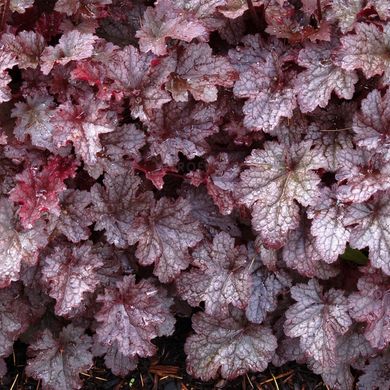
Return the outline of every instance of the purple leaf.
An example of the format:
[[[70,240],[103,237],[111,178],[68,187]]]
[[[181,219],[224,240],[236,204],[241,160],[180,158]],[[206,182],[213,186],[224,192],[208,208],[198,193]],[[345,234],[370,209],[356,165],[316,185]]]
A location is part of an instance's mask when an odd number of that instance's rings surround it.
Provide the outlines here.
[[[229,304],[242,309],[246,307],[249,301],[251,280],[250,272],[251,260],[248,255],[247,249],[243,246],[235,247],[233,238],[226,233],[222,232],[214,236],[212,244],[206,241],[196,247],[192,255],[192,268],[188,271],[181,274],[176,283],[179,294],[193,306],[198,306],[203,300],[205,303],[205,312],[210,315],[227,314],[228,312]]]
[[[103,264],[102,258],[94,250],[90,242],[87,242],[80,245],[71,247],[64,245],[56,247],[53,252],[46,256],[42,267],[42,281],[47,286],[49,295],[56,300],[55,313],[60,316],[71,317],[74,310],[80,308],[84,302],[85,294],[94,292],[99,283],[99,279],[96,272]]]
[[[190,92],[195,100],[201,100],[208,103],[216,101],[218,96],[218,91],[217,86],[232,87],[237,77],[237,73],[225,57],[213,55],[211,47],[206,43],[194,43],[178,48],[178,61],[175,74],[171,79],[168,85],[169,90],[176,101],[188,101]]]
[[[45,389],[52,390],[57,390],[80,389],[82,384],[78,374],[82,371],[87,370],[93,365],[91,350],[92,344],[92,338],[84,333],[84,329],[71,324],[64,328],[56,339],[50,330],[46,329],[38,336],[37,340],[30,345],[27,352],[29,357],[26,369],[26,374],[36,379],[41,381]]]
[[[240,203],[252,208],[252,223],[254,228],[268,247],[276,249],[285,244],[288,231],[297,227],[299,223],[299,207],[296,201],[305,206],[316,203],[320,193],[318,187],[320,180],[317,174],[313,171],[325,165],[325,160],[318,150],[310,149],[312,143],[306,142],[287,148],[275,142],[265,142],[263,150],[254,150],[244,163],[250,168],[241,174],[241,184],[239,188]]]
[[[367,270],[365,275],[360,278],[357,285],[359,292],[353,293],[349,296],[349,312],[352,318],[360,322],[364,322],[367,324],[365,330],[365,338],[369,341],[373,348],[384,349],[390,343],[390,330],[389,326],[390,320],[390,283],[388,278],[384,277],[380,272]]]
[[[390,219],[390,201],[388,192],[378,192],[370,201],[363,203],[351,205],[348,210],[343,223],[347,226],[352,226],[350,240],[350,245],[355,248],[362,249],[369,246],[369,257],[374,267],[379,268],[388,275],[390,275],[390,232],[388,228]]]
[[[220,371],[221,377],[231,380],[249,371],[264,371],[273,357],[277,344],[276,339],[269,327],[248,323],[241,312],[235,312],[234,314],[220,319],[201,313],[195,314],[192,319],[192,324],[195,334],[187,338],[185,346],[185,351],[187,355],[187,369],[190,374],[205,381],[217,377]]]
[[[141,357],[152,356],[156,351],[156,347],[150,341],[158,336],[168,335],[172,333],[175,321],[169,309],[172,303],[172,299],[166,297],[166,293],[152,281],[148,280],[143,280],[136,284],[134,276],[125,276],[122,282],[117,282],[116,288],[107,288],[104,295],[99,295],[97,301],[102,303],[102,307],[95,317],[99,324],[96,330],[98,341],[104,345],[110,348],[116,341],[119,352],[125,356],[130,357],[134,357],[137,355]]]
[[[357,72],[349,72],[344,70],[333,64],[331,59],[332,45],[325,43],[320,45],[311,43],[305,46],[300,52],[298,58],[298,64],[308,69],[297,75],[295,87],[298,92],[297,96],[298,102],[302,112],[311,112],[318,106],[323,108],[327,106],[333,91],[341,98],[348,99],[352,98],[354,91],[354,85],[358,80]]]
[[[130,244],[138,243],[136,255],[141,265],[150,265],[154,263],[154,273],[163,284],[172,281],[181,271],[188,267],[190,262],[188,249],[194,247],[203,237],[200,227],[196,220],[192,217],[190,204],[181,197],[176,202],[166,198],[161,198],[151,210],[149,216],[138,219],[134,225],[134,230],[130,230],[128,238]]]
[[[325,293],[316,279],[312,279],[306,284],[299,284],[291,288],[291,295],[297,302],[286,311],[286,321],[284,325],[285,334],[291,337],[300,337],[300,344],[302,349],[310,356],[323,365],[330,364],[336,360],[336,345],[337,336],[346,333],[352,323],[352,321],[348,313],[347,297],[345,298],[342,291],[333,289]]]
[[[141,51],[146,52],[150,51],[159,56],[167,54],[166,38],[170,38],[188,42],[197,37],[207,36],[208,33],[206,29],[192,13],[181,10],[175,7],[175,2],[171,0],[159,0],[154,7],[148,7],[144,13],[143,21],[141,23],[141,29],[137,31],[136,36],[139,40],[140,47]]]

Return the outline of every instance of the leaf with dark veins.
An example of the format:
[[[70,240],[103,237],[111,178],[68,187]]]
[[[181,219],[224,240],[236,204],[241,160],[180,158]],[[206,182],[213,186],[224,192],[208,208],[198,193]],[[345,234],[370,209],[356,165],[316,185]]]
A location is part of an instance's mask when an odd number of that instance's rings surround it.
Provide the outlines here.
[[[375,89],[368,94],[361,104],[361,112],[358,112],[355,116],[353,124],[353,130],[355,134],[355,139],[358,145],[371,151],[375,151],[383,154],[386,160],[390,162],[390,93],[388,90],[382,98],[380,91]]]
[[[238,77],[237,73],[227,59],[222,56],[213,55],[211,47],[206,43],[194,43],[178,48],[178,60],[175,72],[167,86],[173,97],[177,101],[188,101],[190,92],[195,100],[201,100],[208,103],[216,101],[218,96],[218,91],[217,86],[222,86],[228,88],[233,86],[234,82]]]
[[[340,184],[337,190],[337,198],[344,202],[352,202],[359,203],[367,200],[378,191],[390,188],[390,161],[385,161],[382,155],[367,151],[363,149],[344,149],[339,151],[338,156],[341,166],[335,175]]]
[[[106,172],[103,182],[104,188],[101,184],[97,183],[91,188],[92,210],[92,218],[96,221],[95,230],[105,230],[105,234],[108,242],[120,248],[126,247],[130,244],[128,236],[131,235],[132,226],[136,217],[145,214],[149,208],[153,206],[153,194],[150,192],[139,193],[139,187],[141,183],[140,178],[130,171],[119,172],[119,171]]]
[[[294,72],[282,70],[282,60],[278,59],[277,53],[271,52],[266,57],[265,61],[258,62],[245,71],[241,72],[239,80],[234,84],[234,92],[235,96],[248,99],[244,105],[243,111],[245,115],[244,124],[247,128],[254,130],[262,130],[268,133],[275,128],[283,117],[291,118],[293,114],[293,110],[297,105],[293,83],[295,76]]]
[[[82,305],[86,294],[94,292],[99,283],[99,279],[96,271],[103,266],[103,260],[93,248],[90,242],[86,242],[79,245],[70,247],[65,245],[55,247],[53,252],[45,256],[42,268],[42,279],[48,290],[48,294],[56,300],[55,313],[60,316],[71,317],[73,312]]]
[[[81,389],[82,383],[78,374],[85,370],[89,370],[93,363],[93,357],[90,351],[92,346],[92,338],[84,333],[84,329],[70,324],[61,331],[57,339],[49,329],[45,329],[29,347],[27,353],[29,357],[26,368],[27,375],[41,381],[44,388],[50,390],[58,390]]]
[[[361,68],[366,78],[370,78],[376,75],[383,75],[383,81],[386,86],[390,83],[390,59],[388,53],[388,44],[390,36],[390,26],[387,24],[383,26],[383,31],[373,23],[357,23],[355,27],[356,34],[348,34],[341,38],[341,49],[339,49],[335,62],[344,69],[350,71]]]
[[[57,108],[52,119],[54,130],[53,137],[57,147],[63,146],[72,141],[77,154],[83,159],[85,163],[92,166],[97,162],[97,158],[96,154],[102,150],[101,142],[99,138],[100,134],[108,133],[115,130],[117,122],[116,113],[107,109],[107,104],[92,97],[89,101],[85,100],[80,104],[73,104],[69,101],[62,104]]]
[[[315,244],[315,238],[311,232],[311,222],[302,214],[298,228],[289,232],[287,238],[286,244],[283,248],[282,255],[284,261],[289,268],[297,270],[302,275],[311,278],[315,277],[321,279],[328,279],[337,275],[339,271],[335,266],[323,262],[320,254]]]
[[[320,193],[318,186],[320,179],[314,171],[327,165],[319,151],[311,148],[311,142],[296,143],[290,147],[281,145],[275,142],[265,142],[263,150],[256,149],[244,162],[249,168],[241,174],[241,183],[238,189],[240,202],[252,209],[252,221],[253,227],[259,234],[266,246],[276,249],[284,245],[289,230],[296,228],[299,223],[299,207],[296,201],[305,206],[316,203]]]
[[[117,343],[118,351],[125,356],[130,357],[140,356],[145,357],[153,355],[156,351],[156,346],[150,341],[158,336],[169,335],[173,332],[175,320],[169,309],[173,301],[171,298],[167,298],[165,292],[152,281],[144,279],[137,283],[135,282],[135,278],[132,274],[131,276],[125,276],[122,281],[116,283],[116,288],[105,288],[105,295],[99,295],[97,301],[101,303],[102,307],[95,317],[98,322],[96,331],[98,341],[104,345],[109,347]]]
[[[364,273],[357,283],[358,292],[353,293],[348,297],[349,307],[349,312],[352,318],[357,321],[366,323],[364,335],[373,348],[382,349],[386,348],[390,342],[390,281],[380,272],[368,269],[364,269]]]
[[[195,313],[192,318],[192,324],[195,334],[187,338],[185,346],[185,351],[187,355],[187,369],[189,373],[205,381],[215,378],[220,374],[223,378],[231,380],[250,371],[260,372],[266,369],[273,356],[277,346],[277,341],[270,328],[265,326],[249,323],[241,312],[237,311],[232,315],[219,318],[202,313]]]
[[[175,2],[171,0],[159,0],[154,7],[148,7],[144,13],[141,25],[141,29],[137,31],[136,36],[138,38],[141,51],[146,52],[150,51],[159,56],[167,54],[166,38],[170,38],[188,42],[197,37],[207,36],[208,32],[203,24],[196,18],[194,14],[177,8]]]
[[[31,310],[29,302],[23,297],[23,292],[20,284],[15,284],[15,283],[8,287],[0,289],[0,357],[6,357],[12,353],[13,345],[20,335],[28,329],[31,318]]]
[[[347,299],[344,295],[343,291],[332,289],[324,293],[322,288],[316,279],[312,279],[306,284],[299,284],[291,288],[291,294],[293,298],[297,302],[286,311],[286,320],[284,324],[285,333],[290,337],[300,337],[300,344],[302,349],[310,356],[323,365],[335,362],[337,354],[336,348],[337,344],[337,336],[346,333],[351,325],[352,321],[348,313],[348,306]]]
[[[42,225],[36,226],[32,229],[19,232],[16,229],[16,216],[15,211],[11,203],[8,199],[3,197],[0,201],[0,288],[6,287],[13,281],[18,281],[22,261],[26,261],[31,264],[35,263],[39,253],[39,249],[45,247],[47,243],[47,235],[44,231]]]
[[[136,255],[141,265],[150,265],[154,263],[154,274],[159,278],[160,282],[165,283],[172,281],[181,271],[188,267],[190,259],[188,250],[196,245],[203,237],[199,224],[191,214],[191,207],[187,200],[180,198],[174,201],[164,197],[156,202],[155,206],[151,208],[150,213],[147,217],[137,219],[128,233],[128,243],[133,244],[138,243]]]
[[[75,243],[88,239],[90,232],[89,226],[94,222],[94,220],[90,206],[92,202],[91,194],[87,191],[71,190],[67,190],[60,194],[61,213],[55,223],[56,229],[66,236],[71,241]]]
[[[352,71],[347,71],[333,64],[331,57],[333,46],[327,43],[318,44],[308,43],[299,53],[298,60],[298,64],[307,69],[297,75],[295,87],[298,92],[297,97],[300,108],[303,113],[312,111],[317,107],[326,107],[331,97],[333,91],[341,98],[348,100],[352,98],[354,91],[354,86],[358,80],[358,76],[356,72]]]
[[[176,285],[179,293],[183,299],[187,300],[192,306],[198,306],[202,300],[205,302],[205,312],[211,315],[226,314],[228,313],[229,304],[242,309],[246,307],[249,300],[251,279],[250,272],[250,268],[251,262],[248,256],[247,250],[244,246],[234,247],[235,240],[226,233],[222,232],[215,236],[212,243],[205,241],[196,247],[192,255],[192,267],[189,271],[182,273],[176,281]]]
[[[324,261],[328,263],[332,263],[336,261],[340,255],[346,250],[346,244],[349,240],[350,232],[344,225],[343,221],[345,214],[346,206],[337,200],[335,192],[327,187],[324,187],[321,191],[321,197],[316,205],[309,207],[308,216],[312,221],[311,228],[311,232],[314,238],[314,242],[316,249],[319,253]]]

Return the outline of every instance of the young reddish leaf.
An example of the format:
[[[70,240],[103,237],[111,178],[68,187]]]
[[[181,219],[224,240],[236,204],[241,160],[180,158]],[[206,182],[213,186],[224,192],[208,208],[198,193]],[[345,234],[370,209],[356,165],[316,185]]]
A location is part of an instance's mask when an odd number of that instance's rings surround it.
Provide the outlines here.
[[[305,216],[301,216],[299,225],[297,229],[293,230],[288,233],[286,245],[283,248],[282,256],[284,261],[289,268],[297,270],[301,275],[312,278],[315,277],[321,279],[328,279],[337,275],[338,273],[338,269],[332,265],[323,262],[320,254],[315,244],[315,239],[311,232],[311,223]]]
[[[89,101],[84,101],[80,104],[73,104],[69,101],[62,104],[55,110],[52,120],[54,131],[53,137],[57,147],[64,146],[67,142],[72,141],[77,154],[82,158],[87,165],[93,166],[97,160],[96,154],[101,151],[102,147],[99,137],[100,134],[108,133],[114,131],[117,123],[116,114],[112,111],[108,111],[105,103],[93,98]]]
[[[15,103],[15,106],[12,111],[11,116],[16,119],[16,125],[14,129],[14,133],[17,139],[24,142],[28,134],[30,136],[32,144],[38,147],[45,148],[52,151],[55,151],[55,147],[53,143],[53,134],[54,128],[51,121],[54,114],[54,99],[49,95],[43,95],[35,94],[32,96],[26,96],[26,103],[22,102]]]
[[[219,125],[222,121],[224,112],[215,104],[206,104],[202,102],[196,102],[192,101],[184,103],[171,102],[163,106],[161,110],[156,111],[149,126],[148,133],[148,142],[150,146],[150,153],[153,157],[159,155],[163,163],[169,166],[175,166],[179,161],[179,153],[184,154],[188,159],[192,159],[198,156],[202,156],[210,148],[205,138],[219,131]]]
[[[248,256],[247,250],[244,246],[234,247],[235,240],[226,233],[222,232],[215,236],[212,243],[205,241],[195,249],[192,255],[192,268],[187,272],[182,273],[176,282],[177,289],[182,298],[186,300],[193,306],[198,306],[203,300],[205,303],[205,312],[211,315],[228,314],[229,304],[242,309],[246,307],[249,301],[251,280],[250,271],[251,262]]]
[[[23,296],[21,285],[13,283],[9,288],[0,288],[0,357],[6,357],[12,353],[14,341],[18,339],[18,337],[28,329],[31,316],[31,311],[29,303]]]
[[[81,389],[82,383],[78,374],[83,371],[88,369],[93,365],[92,355],[90,351],[92,344],[92,338],[84,333],[84,329],[70,324],[62,330],[57,339],[48,328],[40,333],[36,341],[30,345],[27,352],[29,357],[26,369],[26,374],[36,379],[41,381],[44,388],[50,390],[58,390]]]
[[[323,108],[327,106],[333,91],[341,98],[348,99],[352,98],[354,91],[354,85],[358,80],[357,72],[353,72],[346,71],[333,64],[331,59],[332,49],[332,45],[327,43],[314,45],[314,43],[306,44],[305,48],[300,51],[298,58],[298,64],[308,69],[303,72],[299,73],[296,79],[295,87],[298,92],[297,96],[298,102],[302,112],[311,112],[318,106]]]
[[[18,35],[10,34],[2,34],[1,40],[5,46],[5,51],[12,53],[17,60],[19,68],[24,69],[31,68],[35,69],[40,63],[40,57],[46,45],[45,39],[41,34],[31,31],[21,31]]]
[[[2,197],[0,200],[0,289],[8,286],[13,281],[19,280],[19,274],[22,261],[26,261],[31,264],[36,262],[39,253],[39,249],[45,247],[47,243],[47,235],[43,230],[41,226],[36,226],[30,230],[19,232],[16,229],[16,221],[15,212],[11,202],[6,198]]]
[[[182,41],[188,42],[197,37],[207,36],[208,32],[206,29],[193,14],[175,7],[175,2],[171,0],[159,0],[154,7],[148,7],[144,13],[143,20],[141,23],[141,29],[136,33],[136,37],[139,38],[139,43],[141,51],[146,52],[151,51],[158,56],[167,54],[166,38],[178,39]]]
[[[240,203],[252,208],[252,225],[267,246],[276,249],[284,245],[288,231],[297,227],[299,223],[299,207],[296,201],[305,206],[316,203],[319,193],[318,185],[320,180],[314,170],[325,166],[324,158],[314,149],[310,149],[311,143],[305,142],[287,147],[274,142],[266,142],[263,150],[254,150],[244,163],[250,168],[241,174],[241,184],[239,188]]]
[[[97,299],[103,306],[97,314],[96,319],[99,324],[96,330],[98,342],[109,347],[117,343],[118,351],[125,356],[130,357],[140,356],[141,357],[152,356],[156,351],[155,345],[151,343],[152,339],[158,336],[169,335],[173,332],[175,320],[169,309],[173,301],[171,298],[167,298],[165,291],[158,287],[153,281],[144,279],[136,284],[134,276],[125,276],[121,282],[117,282],[116,288],[106,288],[104,295],[99,295]]]
[[[278,51],[268,53],[266,57],[265,61],[257,62],[248,69],[240,73],[240,77],[234,86],[234,95],[241,98],[248,98],[244,106],[243,111],[245,115],[244,124],[247,128],[255,130],[261,130],[268,132],[274,129],[278,124],[282,117],[292,118],[293,111],[297,104],[293,84],[295,76],[295,72],[283,69],[283,58],[278,56]]]
[[[46,212],[52,213],[56,215],[60,214],[59,201],[59,194],[67,188],[63,181],[71,177],[74,177],[77,166],[75,162],[69,158],[64,158],[57,156],[50,159],[44,167],[40,170],[35,167],[29,166],[20,174],[16,175],[17,184],[10,194],[10,199],[20,206],[18,213],[24,228],[31,228],[36,221]]]
[[[388,54],[388,42],[390,34],[390,26],[386,24],[383,28],[383,32],[375,24],[357,23],[355,27],[356,34],[350,34],[341,38],[342,46],[337,55],[336,63],[346,70],[351,71],[357,69],[362,69],[364,75],[368,78],[378,75],[384,74],[383,80],[386,85],[390,83],[390,60]]]
[[[91,194],[87,191],[71,190],[65,190],[60,196],[61,213],[55,223],[56,229],[67,237],[72,242],[76,243],[87,239],[90,235],[90,231],[88,227],[95,221],[93,217],[91,208],[89,207],[92,202]]]
[[[154,263],[154,273],[163,284],[171,281],[183,270],[188,267],[190,262],[188,250],[196,245],[203,237],[199,224],[191,214],[191,207],[187,200],[180,198],[176,201],[163,197],[156,204],[150,211],[150,214],[146,217],[137,219],[128,233],[128,239],[130,244],[138,243],[136,255],[141,265],[150,265]]]
[[[285,333],[290,337],[300,337],[300,344],[302,349],[310,356],[323,365],[335,363],[336,357],[337,336],[346,333],[352,323],[352,321],[348,313],[347,298],[344,297],[343,291],[332,289],[325,293],[316,279],[312,279],[306,284],[299,284],[291,288],[291,295],[297,302],[286,311],[286,320],[284,326]]]
[[[371,151],[375,151],[383,154],[386,160],[390,162],[390,92],[387,91],[385,95],[381,98],[381,93],[375,89],[368,94],[366,98],[362,102],[361,107],[361,111],[354,116],[353,129],[355,133],[355,139],[358,145]]]
[[[87,33],[82,33],[77,30],[71,30],[73,31],[66,32],[60,39],[58,44],[54,47],[46,47],[41,56],[41,70],[45,75],[49,74],[54,65],[57,64],[65,65],[71,61],[77,61],[91,57],[94,49],[94,44],[97,38],[91,34]]]
[[[218,96],[218,91],[217,86],[232,87],[238,75],[232,66],[225,57],[213,55],[211,47],[206,43],[194,43],[178,48],[178,60],[175,73],[172,77],[167,87],[176,101],[188,101],[190,92],[195,100],[201,100],[208,103],[216,101]]]
[[[93,248],[89,241],[80,245],[71,247],[64,245],[55,247],[54,251],[45,256],[42,268],[42,279],[48,290],[48,294],[56,300],[55,311],[56,315],[63,316],[72,316],[72,313],[82,305],[85,297],[85,293],[94,292],[99,283],[99,279],[96,272],[98,268],[102,267],[103,263],[102,259]]]
[[[376,357],[371,358],[368,364],[363,368],[364,374],[360,376],[357,385],[357,390],[371,390],[374,386],[379,389],[385,389],[390,387],[390,379],[389,375],[390,369],[390,352],[386,351],[388,352],[384,352],[382,356],[380,355]]]
[[[316,205],[309,208],[308,217],[312,219],[311,232],[314,238],[315,247],[323,260],[328,263],[332,263],[336,261],[341,254],[345,252],[347,240],[349,240],[350,232],[343,224],[343,219],[345,215],[346,206],[338,201],[334,192],[327,187],[324,187],[321,192],[321,197]]]
[[[354,150],[345,149],[338,152],[338,156],[341,166],[336,175],[336,179],[340,182],[346,184],[341,184],[337,190],[337,195],[338,199],[344,202],[362,202],[368,200],[372,195],[381,190],[385,190],[390,188],[390,162],[384,161],[382,156],[362,149]]]
[[[107,172],[103,181],[104,187],[97,183],[91,188],[92,208],[92,217],[96,221],[95,230],[105,230],[105,234],[108,242],[122,248],[127,247],[130,242],[133,243],[129,238],[135,218],[145,214],[153,205],[153,195],[150,191],[140,194],[138,190],[141,183],[140,178],[136,176],[131,172],[126,171],[124,172]]]
[[[187,369],[190,374],[205,381],[216,378],[219,373],[224,378],[231,380],[250,371],[262,372],[266,369],[274,354],[277,344],[276,338],[269,327],[249,323],[241,312],[236,312],[231,315],[219,319],[204,313],[195,313],[192,318],[192,324],[195,334],[187,338],[185,346],[185,351],[187,355]]]
[[[369,341],[373,348],[382,349],[386,348],[390,342],[390,330],[389,326],[390,320],[390,283],[388,279],[379,272],[368,269],[365,273],[359,280],[357,285],[359,292],[353,293],[349,296],[349,312],[352,318],[360,322],[364,322],[367,324],[365,330],[365,338]]]

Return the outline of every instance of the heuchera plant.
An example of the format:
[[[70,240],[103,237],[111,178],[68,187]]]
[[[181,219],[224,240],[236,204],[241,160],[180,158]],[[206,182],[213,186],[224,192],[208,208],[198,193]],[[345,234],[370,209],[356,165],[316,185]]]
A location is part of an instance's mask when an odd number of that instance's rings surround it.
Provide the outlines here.
[[[6,361],[19,337],[28,344],[26,374],[40,381],[44,389],[65,390],[81,388],[80,371],[89,369],[99,355],[115,375],[124,376],[136,368],[138,359],[156,355],[155,338],[173,335],[179,305],[187,304],[193,331],[185,342],[188,373],[202,380],[228,379],[292,361],[304,363],[332,389],[390,389],[390,1],[386,0],[53,0],[12,0],[1,3],[0,29],[0,376],[6,375]]]

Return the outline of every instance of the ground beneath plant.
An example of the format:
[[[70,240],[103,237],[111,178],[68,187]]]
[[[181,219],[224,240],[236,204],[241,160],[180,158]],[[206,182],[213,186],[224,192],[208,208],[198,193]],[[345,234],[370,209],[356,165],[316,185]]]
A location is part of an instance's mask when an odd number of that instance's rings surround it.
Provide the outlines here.
[[[141,359],[138,369],[124,378],[117,377],[105,368],[103,359],[96,359],[95,364],[89,371],[79,374],[83,381],[82,390],[122,390],[126,389],[169,390],[207,390],[216,389],[249,390],[253,389],[260,390],[331,390],[323,384],[320,376],[314,375],[307,367],[291,363],[281,367],[270,367],[265,372],[245,375],[233,381],[226,381],[222,379],[206,382],[200,381],[188,375],[185,369],[185,356],[183,348],[186,336],[191,332],[190,326],[183,320],[183,326],[178,329],[173,336],[157,340],[159,351],[158,355],[150,359]],[[7,359],[8,373],[0,382],[0,390],[42,390],[41,383],[26,377],[24,370],[26,363],[26,346],[18,341],[14,347],[14,353]]]

